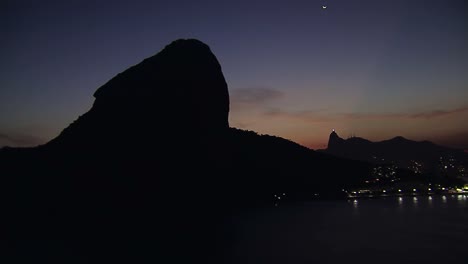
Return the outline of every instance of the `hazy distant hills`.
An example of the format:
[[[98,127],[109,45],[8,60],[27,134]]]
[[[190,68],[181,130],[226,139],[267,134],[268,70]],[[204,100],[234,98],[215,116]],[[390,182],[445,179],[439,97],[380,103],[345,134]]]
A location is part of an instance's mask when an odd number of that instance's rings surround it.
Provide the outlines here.
[[[271,206],[279,202],[330,196],[336,197],[344,194],[340,189],[361,183],[369,175],[370,165],[364,162],[352,161],[313,151],[288,140],[229,127],[229,93],[219,62],[206,44],[196,40],[176,40],[155,55],[117,75],[97,90],[92,108],[63,130],[59,136],[42,146],[27,149],[5,148],[0,150],[0,185],[2,189],[0,200],[6,223],[1,230],[12,241],[21,238],[50,242],[46,243],[12,243],[10,252],[16,252],[20,262],[48,262],[48,257],[53,256],[60,263],[80,262],[81,258],[99,263],[107,262],[144,263],[168,258],[173,264],[202,259],[205,263],[221,263],[216,260],[230,237],[225,225],[234,213],[258,206]]]
[[[437,145],[428,141],[423,141],[419,142],[410,140],[400,136],[391,139],[378,142],[374,142],[358,137],[353,137],[346,139],[340,138],[334,130],[330,135],[327,148],[322,152],[345,158],[376,163],[393,163],[401,168],[412,168],[417,164],[423,172],[427,172],[434,173],[442,169],[455,169],[459,166],[468,166],[468,154],[461,150],[453,149]]]

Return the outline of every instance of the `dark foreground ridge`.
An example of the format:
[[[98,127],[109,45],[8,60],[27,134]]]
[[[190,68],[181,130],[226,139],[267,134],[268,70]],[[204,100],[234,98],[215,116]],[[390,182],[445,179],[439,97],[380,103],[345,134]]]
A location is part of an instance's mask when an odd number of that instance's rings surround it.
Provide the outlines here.
[[[350,161],[315,152],[285,139],[232,128],[228,124],[229,98],[227,86],[218,61],[207,45],[197,40],[177,40],[155,55],[119,74],[97,90],[93,107],[64,130],[59,136],[43,146],[26,149],[5,148],[0,150],[1,206],[5,222],[0,231],[6,242],[5,255],[21,262],[50,263],[186,263],[229,263],[231,246],[236,243],[234,216],[279,202],[275,195],[282,193],[283,200],[305,200],[314,198],[318,195],[335,197],[342,194],[341,189],[359,183],[368,175],[369,167],[366,163]]]

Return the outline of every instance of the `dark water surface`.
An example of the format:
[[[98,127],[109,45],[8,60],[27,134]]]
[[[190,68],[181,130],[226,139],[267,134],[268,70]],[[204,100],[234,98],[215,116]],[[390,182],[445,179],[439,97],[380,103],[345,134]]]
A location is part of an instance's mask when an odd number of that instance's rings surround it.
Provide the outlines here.
[[[235,259],[230,259],[236,263],[447,263],[452,260],[461,263],[468,263],[468,195],[449,195],[447,196],[390,197],[383,198],[335,201],[318,201],[295,205],[282,205],[242,216],[238,220],[234,250]]]

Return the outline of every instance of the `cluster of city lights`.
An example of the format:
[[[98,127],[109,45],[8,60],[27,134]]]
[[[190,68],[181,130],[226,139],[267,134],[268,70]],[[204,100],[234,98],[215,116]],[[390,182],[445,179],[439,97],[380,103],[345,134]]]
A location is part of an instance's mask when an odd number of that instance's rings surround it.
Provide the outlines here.
[[[284,201],[286,194],[287,193],[282,192],[284,193],[278,194],[274,194],[275,206],[278,206],[280,201],[283,199]]]

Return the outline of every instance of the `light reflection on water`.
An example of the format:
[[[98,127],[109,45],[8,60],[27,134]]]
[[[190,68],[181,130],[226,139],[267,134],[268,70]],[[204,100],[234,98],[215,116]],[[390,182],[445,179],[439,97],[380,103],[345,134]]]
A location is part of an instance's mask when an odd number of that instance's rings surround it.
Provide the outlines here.
[[[410,208],[417,208],[420,206],[431,208],[443,205],[446,205],[449,201],[453,201],[462,204],[468,203],[468,195],[452,195],[448,196],[444,195],[440,196],[436,195],[430,195],[428,196],[411,196],[389,197],[385,197],[374,199],[365,199],[367,198],[359,199],[355,199],[349,200],[349,204],[355,209],[358,209],[361,205],[362,202],[366,203],[367,201],[374,200],[384,200],[389,202],[396,201],[397,205],[397,209]]]
[[[244,225],[235,233],[240,237],[235,250],[240,263],[323,263],[324,258],[329,263],[342,263],[363,257],[363,248],[367,259],[379,259],[379,264],[388,263],[446,263],[459,260],[466,255],[466,245],[468,245],[468,197],[464,195],[433,195],[429,196],[407,196],[366,199],[352,199],[345,201],[316,201],[298,205],[280,206],[270,210],[259,212],[252,217],[238,222]],[[386,258],[381,258],[385,252]]]
[[[420,206],[430,208],[440,206],[445,206],[449,203],[457,203],[463,206],[468,206],[468,195],[462,194],[464,195],[440,195],[418,196],[409,196],[389,197],[385,197],[369,199],[364,198],[348,200],[349,204],[352,204],[353,209],[359,209],[363,204],[361,203],[368,203],[373,200],[376,201],[376,200],[385,201],[390,204],[393,202],[396,202],[397,206],[396,208],[416,208]]]

